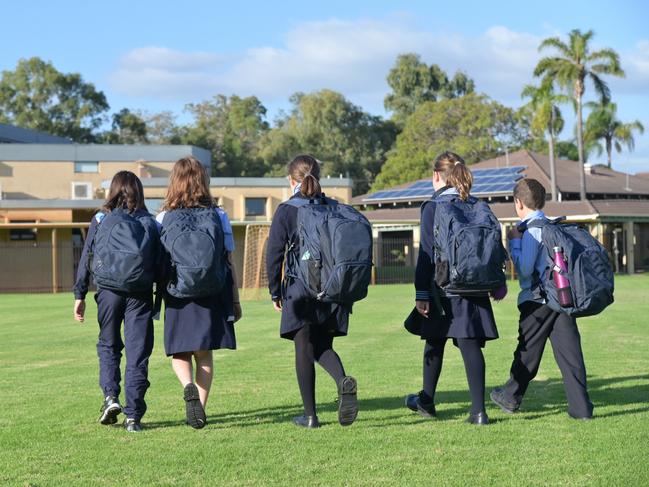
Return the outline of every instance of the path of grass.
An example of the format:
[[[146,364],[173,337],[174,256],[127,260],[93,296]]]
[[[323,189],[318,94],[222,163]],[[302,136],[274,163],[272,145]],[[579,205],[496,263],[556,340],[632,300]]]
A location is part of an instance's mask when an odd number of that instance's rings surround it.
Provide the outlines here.
[[[217,353],[215,385],[208,409],[210,424],[199,432],[184,426],[182,393],[162,349],[162,323],[156,323],[156,346],[152,357],[145,434],[128,436],[121,427],[105,427],[96,423],[101,398],[97,383],[95,307],[89,299],[88,322],[82,326],[71,321],[71,295],[0,295],[0,485],[343,485],[649,485],[649,277],[619,278],[616,303],[599,317],[580,321],[592,399],[596,406],[594,422],[578,422],[568,418],[560,376],[549,346],[538,379],[532,384],[521,413],[509,417],[488,404],[493,424],[484,428],[463,424],[470,403],[459,351],[449,346],[437,398],[440,420],[429,422],[403,408],[403,395],[420,390],[421,341],[405,332],[401,324],[413,297],[411,286],[373,287],[369,298],[355,308],[349,336],[335,342],[349,372],[359,380],[361,413],[353,427],[342,429],[336,422],[334,383],[318,369],[318,398],[323,429],[308,432],[290,425],[290,418],[300,412],[300,401],[294,375],[292,343],[278,338],[278,318],[267,301],[245,303],[245,318],[238,326],[239,351]],[[495,307],[501,338],[486,347],[488,390],[506,380],[515,340],[517,318],[512,296]]]

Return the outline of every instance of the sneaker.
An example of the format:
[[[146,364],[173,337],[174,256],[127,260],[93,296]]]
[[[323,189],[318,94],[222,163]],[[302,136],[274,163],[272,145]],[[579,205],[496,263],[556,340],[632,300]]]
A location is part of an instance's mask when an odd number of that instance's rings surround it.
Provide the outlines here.
[[[195,384],[191,383],[185,386],[184,391],[184,398],[186,405],[186,421],[192,428],[199,429],[203,428],[206,423],[206,417],[205,412],[200,402],[199,391]]]
[[[357,383],[354,377],[348,376],[344,376],[340,381],[338,385],[339,402],[338,405],[338,413],[339,423],[343,426],[349,426],[354,422],[358,414],[357,391]]]
[[[140,432],[142,431],[142,427],[139,420],[137,420],[133,418],[126,418],[124,421],[124,428],[125,428],[127,432]]]
[[[122,408],[119,403],[117,398],[113,396],[107,396],[104,401],[102,406],[100,410],[101,411],[101,415],[99,419],[99,422],[104,425],[109,425],[117,423],[117,416],[122,412]]]
[[[436,417],[436,412],[434,403],[422,390],[419,393],[406,395],[405,404],[409,409],[419,414],[423,417],[432,419]]]
[[[513,414],[519,409],[519,405],[506,398],[504,390],[501,388],[496,388],[490,392],[490,396],[491,400],[497,405],[499,406],[502,411],[508,414]]]

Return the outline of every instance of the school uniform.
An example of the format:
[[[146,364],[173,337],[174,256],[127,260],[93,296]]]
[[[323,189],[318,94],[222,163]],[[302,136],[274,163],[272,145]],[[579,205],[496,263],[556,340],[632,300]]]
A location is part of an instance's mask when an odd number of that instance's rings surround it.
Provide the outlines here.
[[[120,362],[124,348],[126,353],[125,388],[126,403],[124,410],[126,417],[139,421],[146,411],[145,393],[150,385],[148,378],[148,362],[153,349],[154,337],[152,314],[153,306],[152,289],[141,293],[128,293],[105,289],[98,286],[95,296],[98,311],[99,335],[97,350],[100,368],[99,383],[105,397],[110,396],[118,397],[121,391],[120,383],[121,379]],[[90,259],[94,237],[98,227],[105,215],[102,211],[93,216],[87,235],[79,264],[74,291],[75,299],[86,299],[90,274]],[[151,216],[144,210],[138,210],[132,215],[136,217]],[[124,321],[124,342],[121,336],[121,327]]]
[[[232,305],[232,275],[228,272],[228,279],[221,294],[217,295],[198,298],[177,298],[168,293],[164,294],[165,309],[164,318],[164,334],[165,354],[169,356],[179,353],[203,350],[236,349],[236,343]],[[226,212],[216,206],[214,210],[219,215],[224,235],[224,247],[226,251],[233,252],[235,248],[232,228]],[[162,230],[165,211],[157,215],[156,220]]]
[[[537,374],[547,339],[551,342],[555,358],[562,375],[567,398],[569,415],[578,418],[587,418],[592,416],[593,408],[587,390],[586,370],[581,347],[580,336],[576,320],[566,314],[555,311],[546,305],[540,277],[548,271],[546,258],[541,239],[541,228],[532,227],[527,229],[521,238],[510,239],[509,244],[511,257],[519,277],[521,290],[518,299],[518,307],[520,311],[518,345],[515,351],[510,373],[510,379],[501,389],[504,401],[514,410],[518,409],[529,384]],[[542,211],[535,211],[526,217],[523,223],[527,224],[534,220],[546,218]]]
[[[316,325],[333,336],[342,336],[347,335],[351,306],[334,303],[322,303],[311,296],[302,282],[292,278],[283,279],[283,265],[287,249],[291,247],[289,251],[299,255],[299,243],[296,237],[298,207],[283,203],[278,206],[273,219],[267,245],[266,258],[267,272],[269,283],[269,289],[273,302],[282,298],[282,310],[280,328],[280,337],[292,340],[297,332],[306,325]],[[299,192],[290,198],[308,198]]]

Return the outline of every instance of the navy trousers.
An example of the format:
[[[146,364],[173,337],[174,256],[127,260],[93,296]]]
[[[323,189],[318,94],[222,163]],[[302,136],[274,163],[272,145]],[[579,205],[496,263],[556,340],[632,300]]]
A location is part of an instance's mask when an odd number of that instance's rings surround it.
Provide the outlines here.
[[[153,347],[152,294],[148,293],[137,296],[100,289],[95,296],[98,308],[99,336],[97,347],[100,368],[99,379],[100,386],[105,396],[119,396],[121,378],[120,363],[124,347],[126,352],[125,393],[126,403],[123,411],[127,417],[139,420],[146,412],[145,394],[150,384],[148,380],[148,363]],[[122,340],[121,331],[122,322],[124,322],[124,341]]]
[[[592,415],[593,407],[587,389],[586,370],[576,320],[566,314],[557,312],[545,305],[527,301],[519,306],[521,313],[519,325],[519,343],[514,353],[514,358],[511,368],[509,381],[504,385],[504,391],[508,400],[520,405],[529,384],[537,374],[547,340],[550,340],[556,361],[562,374],[569,412],[576,417],[588,417]]]

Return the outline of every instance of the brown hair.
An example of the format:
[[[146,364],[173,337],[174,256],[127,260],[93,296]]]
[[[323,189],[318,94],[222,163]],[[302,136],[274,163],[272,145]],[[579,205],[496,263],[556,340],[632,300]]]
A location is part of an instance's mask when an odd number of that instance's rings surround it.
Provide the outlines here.
[[[319,182],[320,178],[320,166],[318,161],[311,155],[305,154],[296,156],[288,165],[287,171],[293,180],[301,184],[300,192],[305,196],[312,197],[321,194],[322,190]]]
[[[526,178],[517,182],[514,188],[513,193],[514,198],[519,200],[528,208],[532,210],[539,210],[544,207],[546,198],[546,191],[542,184],[538,180],[531,178]]]
[[[165,200],[161,208],[162,211],[167,211],[182,208],[210,207],[217,206],[216,202],[210,193],[209,184],[209,176],[206,168],[194,156],[187,156],[178,160],[174,165],[170,174],[169,183]]]
[[[140,210],[146,210],[141,180],[132,172],[127,171],[120,171],[113,176],[110,186],[107,198],[102,207],[102,211],[110,212],[117,208],[126,210],[130,213]]]
[[[450,151],[446,151],[438,156],[435,160],[433,170],[440,173],[442,179],[446,184],[454,187],[458,192],[461,199],[467,201],[473,182],[473,177],[471,172],[466,165],[464,160],[458,155]]]

